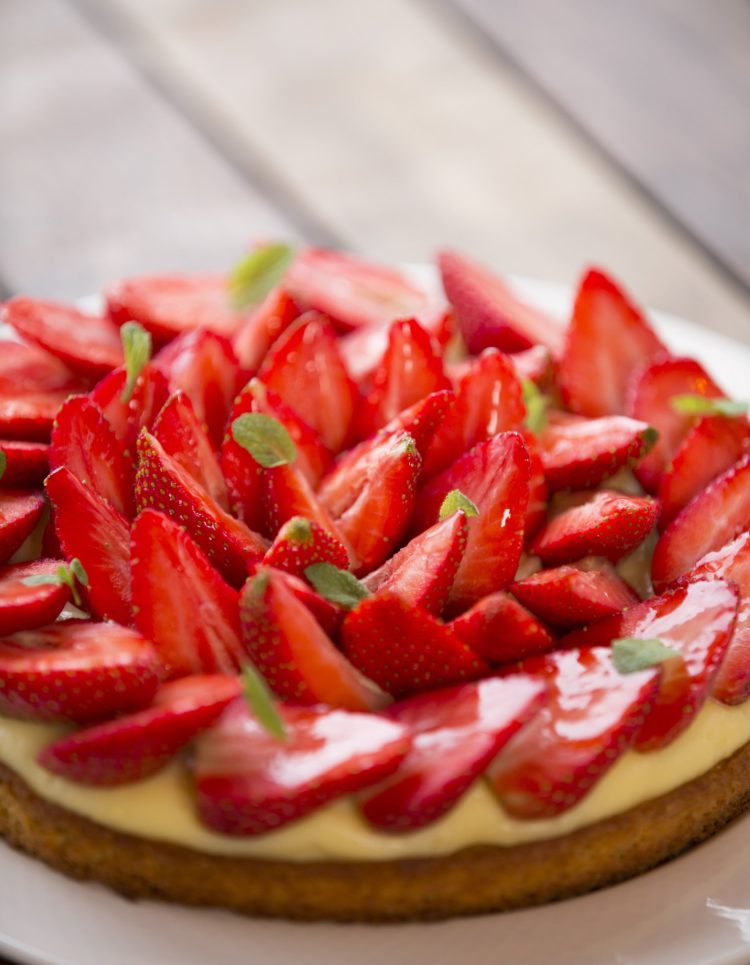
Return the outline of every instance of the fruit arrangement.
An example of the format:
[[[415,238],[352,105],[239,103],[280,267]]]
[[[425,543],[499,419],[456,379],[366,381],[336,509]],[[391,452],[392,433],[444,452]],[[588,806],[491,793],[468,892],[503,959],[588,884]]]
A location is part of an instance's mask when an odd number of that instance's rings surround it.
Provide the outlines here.
[[[696,359],[673,356],[626,294],[603,273],[590,269],[580,284],[567,328],[518,299],[502,280],[453,251],[438,257],[445,297],[424,290],[404,274],[337,253],[271,244],[254,249],[229,276],[149,276],[123,281],[107,290],[101,315],[22,296],[4,303],[1,316],[19,338],[4,344],[0,367],[0,713],[69,725],[37,758],[46,770],[83,785],[113,786],[145,779],[179,757],[190,776],[197,811],[206,826],[227,836],[264,834],[349,794],[369,827],[395,835],[425,827],[447,813],[477,780],[487,781],[505,810],[521,820],[555,816],[574,806],[628,748],[649,754],[685,731],[708,698],[735,705],[750,696],[750,428],[743,404],[728,399]]]

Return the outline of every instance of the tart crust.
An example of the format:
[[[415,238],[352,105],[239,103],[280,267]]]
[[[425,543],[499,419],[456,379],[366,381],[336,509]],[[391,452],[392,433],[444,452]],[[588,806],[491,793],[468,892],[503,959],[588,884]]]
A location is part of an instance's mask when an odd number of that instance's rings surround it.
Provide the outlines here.
[[[195,906],[220,907],[250,915],[293,919],[373,922],[438,919],[528,907],[581,894],[642,873],[709,837],[750,806],[750,741],[704,775],[668,793],[620,814],[559,838],[508,847],[475,846],[447,856],[376,862],[291,862],[217,856],[114,831],[49,802],[34,793],[16,773],[0,763],[0,832],[11,845],[36,857],[71,877],[102,882],[127,897],[165,900]]]

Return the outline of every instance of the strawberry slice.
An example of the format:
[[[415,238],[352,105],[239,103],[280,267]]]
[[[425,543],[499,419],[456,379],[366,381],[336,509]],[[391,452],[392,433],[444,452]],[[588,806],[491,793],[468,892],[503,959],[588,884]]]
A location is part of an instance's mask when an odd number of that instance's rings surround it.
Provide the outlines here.
[[[348,553],[351,558],[351,550],[343,534],[299,468],[293,464],[285,464],[262,469],[260,479],[263,520],[262,531],[271,538],[275,537],[283,525],[294,517],[303,517],[319,526],[334,540],[345,545]]]
[[[79,379],[57,358],[35,345],[18,342],[4,341],[2,356],[0,360],[0,395],[7,396],[53,392],[66,390],[70,393],[77,391],[85,391],[86,384]]]
[[[490,663],[499,664],[520,660],[552,649],[555,641],[549,630],[539,620],[508,593],[501,591],[484,597],[450,623],[455,634],[473,651]]]
[[[300,818],[333,800],[355,793],[387,776],[397,768],[409,750],[410,738],[407,729],[396,723],[372,714],[362,714],[319,707],[278,706],[284,724],[286,739],[278,741],[252,715],[243,701],[238,700],[228,708],[217,723],[198,739],[194,764],[198,808],[201,819],[207,826],[221,833],[246,836],[266,833]]]
[[[429,825],[448,812],[480,777],[505,744],[531,719],[544,703],[545,688],[542,682],[525,675],[495,678],[430,692],[391,705],[384,713],[387,717],[406,726],[412,734],[412,746],[406,758],[395,773],[376,786],[365,790],[358,798],[359,807],[366,820],[374,827],[391,832],[408,832]]]
[[[134,516],[134,469],[121,441],[117,437],[97,405],[84,395],[69,399],[63,406],[57,416],[51,438],[49,453],[50,466],[53,471],[64,465],[83,483],[94,489],[98,495],[105,499],[120,513],[128,517]]]
[[[253,374],[258,370],[265,356],[277,338],[299,316],[300,312],[296,304],[289,294],[282,287],[276,287],[271,291],[233,335],[233,347],[240,364],[245,372]]]
[[[56,390],[40,393],[28,393],[21,395],[0,395],[0,435],[13,439],[45,442],[49,440],[55,417],[60,407],[71,394],[68,390]]]
[[[703,490],[667,525],[656,546],[652,562],[652,579],[657,592],[689,571],[706,554],[717,549],[750,527],[750,454],[748,454]]]
[[[441,686],[480,677],[488,671],[488,665],[464,644],[448,625],[443,625],[432,615],[405,602],[394,594],[384,592],[363,601],[346,615],[341,628],[341,643],[344,653],[361,672],[388,693],[397,698]]]
[[[564,334],[562,327],[541,311],[524,302],[498,277],[479,264],[453,251],[443,251],[438,256],[438,263],[445,292],[455,312],[458,327],[470,352],[476,354],[488,347],[497,347],[507,352],[516,352],[541,342],[558,356],[562,348]]]
[[[271,389],[318,433],[327,447],[333,452],[338,452],[350,441],[358,398],[357,389],[346,371],[337,343],[335,333],[324,317],[308,311],[282,334],[266,357],[260,371],[260,379]]]
[[[0,439],[0,450],[5,456],[5,469],[0,477],[4,486],[29,486],[41,483],[49,471],[48,452],[48,446],[44,443]]]
[[[541,452],[537,438],[533,433],[526,431],[521,433],[528,451],[530,463],[529,496],[525,522],[524,540],[527,545],[545,522],[547,515],[550,494],[544,470]]]
[[[136,474],[136,499],[139,510],[150,508],[162,510],[182,524],[225,578],[234,585],[241,585],[246,577],[249,564],[262,558],[267,548],[262,538],[225,512],[177,461],[166,453],[158,440],[143,429],[138,442],[138,466]]]
[[[656,442],[657,433],[644,422],[622,416],[609,416],[593,419],[586,419],[560,412],[549,413],[547,425],[537,438],[545,477],[551,490],[594,488],[624,467],[634,466]]]
[[[672,407],[672,399],[676,396],[688,394],[712,398],[721,397],[723,393],[698,362],[689,358],[660,358],[636,374],[630,383],[626,405],[628,414],[653,426],[659,432],[656,444],[636,468],[635,472],[638,479],[649,492],[656,492],[663,472],[669,464],[683,439],[697,420],[695,416],[683,414]]]
[[[0,313],[0,320],[10,325],[25,339],[38,345],[59,359],[73,372],[93,378],[101,377],[122,363],[123,353],[117,328],[108,318],[88,315],[70,306],[21,296],[16,296],[5,303]]]
[[[553,385],[555,372],[553,359],[550,350],[544,345],[535,345],[530,348],[510,355],[509,359],[520,381],[530,381],[536,384],[540,389],[545,389]]]
[[[88,586],[81,590],[90,613],[102,619],[110,619],[127,626],[132,622],[130,588],[129,529],[128,520],[90,487],[81,482],[69,469],[62,467],[51,474],[44,485],[53,506],[56,532],[67,559],[79,558],[88,576]]]
[[[69,588],[62,584],[45,584],[27,585],[24,581],[29,577],[52,576],[64,562],[58,559],[41,559],[33,562],[9,565],[0,568],[0,636],[6,636],[22,630],[33,629],[54,621],[70,598]]]
[[[399,597],[404,603],[424,609],[436,616],[440,616],[447,603],[451,588],[467,543],[468,528],[465,512],[458,511],[417,536],[379,568],[366,576],[362,582],[373,593],[391,593]]]
[[[418,496],[413,528],[414,532],[421,532],[437,518],[441,504],[448,493],[457,488],[477,506],[480,515],[468,521],[469,536],[466,549],[451,591],[450,606],[453,611],[465,609],[486,595],[509,585],[517,570],[523,543],[524,521],[529,501],[530,460],[526,446],[518,433],[508,432],[499,434],[477,445],[423,487]]]
[[[85,723],[148,704],[158,687],[158,661],[152,645],[137,633],[114,624],[77,621],[65,621],[42,628],[21,632],[0,641],[0,707],[4,713],[39,720],[66,720]]]
[[[382,429],[383,435],[400,429],[411,435],[419,452],[423,459],[438,428],[446,417],[455,403],[455,394],[450,390],[443,390],[433,393],[401,412]],[[355,447],[338,459],[337,468],[341,467],[350,456],[360,448]],[[360,447],[375,444],[375,438],[360,443]]]
[[[568,628],[582,625],[609,617],[638,602],[638,598],[608,562],[592,560],[541,571],[513,585],[511,591],[531,612],[555,627]]]
[[[383,705],[386,696],[361,676],[336,648],[320,626],[311,612],[291,591],[272,569],[259,568],[243,589],[240,599],[240,611],[243,639],[250,658],[278,696],[296,703],[309,704],[322,703],[355,711],[375,710]]]
[[[183,333],[198,329],[206,329],[224,336],[232,336],[243,323],[245,315],[232,309],[225,276],[218,275],[154,275],[134,277],[122,280],[109,287],[105,294],[109,317],[118,326],[132,320],[139,323],[152,334],[156,341],[164,343]]]
[[[342,621],[346,612],[343,607],[319,595],[304,579],[282,570],[275,570],[275,578],[282,582],[293,595],[310,610],[318,623],[329,637],[336,638]],[[258,570],[256,566],[251,575]]]
[[[307,567],[319,562],[328,562],[340,569],[346,569],[349,564],[349,555],[344,545],[329,532],[315,522],[296,515],[289,520],[281,527],[263,559],[263,564],[302,577]]]
[[[0,562],[5,562],[16,552],[31,534],[41,518],[45,505],[44,497],[39,493],[31,491],[0,491]]]
[[[77,783],[94,786],[112,787],[142,780],[160,771],[188,744],[200,733],[212,725],[226,708],[242,692],[239,678],[222,675],[195,675],[166,684],[156,695],[153,705],[144,710],[67,735],[44,747],[37,757],[38,763],[51,772]]]
[[[195,414],[192,404],[186,394],[179,391],[170,397],[160,412],[153,426],[153,436],[162,446],[165,452],[175,460],[209,495],[224,511],[230,509],[226,484],[211,443]]]
[[[601,556],[613,562],[627,555],[643,541],[655,524],[658,514],[658,502],[647,497],[632,497],[616,491],[600,490],[577,505],[565,510],[550,520],[532,544],[532,552],[540,557],[545,564],[554,565],[577,561],[587,556]]]
[[[176,677],[196,673],[234,673],[247,656],[241,641],[237,592],[224,582],[198,547],[181,527],[160,512],[145,509],[133,524],[131,546],[133,601],[136,626],[156,647],[168,677]]]
[[[589,269],[580,283],[558,370],[558,379],[564,402],[572,411],[592,417],[623,413],[625,409],[626,388],[632,373],[660,353],[669,354],[641,312],[612,280],[597,269]]]
[[[523,670],[545,681],[549,689],[547,703],[534,718],[500,753],[490,767],[490,780],[505,809],[513,816],[524,819],[550,818],[567,810],[580,801],[632,743],[644,717],[655,699],[660,674],[656,668],[621,675],[614,666],[609,648],[596,647],[556,652],[524,662]]]
[[[146,364],[136,382],[130,400],[124,401],[127,382],[127,373],[124,367],[118,368],[97,383],[90,395],[93,402],[97,404],[117,436],[123,443],[130,454],[134,453],[138,436],[142,428],[151,429],[156,418],[169,396],[169,386],[166,378],[160,370],[151,364]]]

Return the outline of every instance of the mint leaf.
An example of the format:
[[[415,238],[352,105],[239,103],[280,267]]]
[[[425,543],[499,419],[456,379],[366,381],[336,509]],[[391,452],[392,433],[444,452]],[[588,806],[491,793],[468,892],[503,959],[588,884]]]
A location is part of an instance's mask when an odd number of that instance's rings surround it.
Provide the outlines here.
[[[526,411],[525,425],[529,431],[536,435],[542,432],[547,422],[547,410],[549,403],[548,398],[542,394],[536,384],[532,380],[526,379],[522,381],[522,393]]]
[[[120,332],[122,342],[126,375],[126,382],[121,398],[122,403],[129,403],[137,381],[142,371],[151,358],[152,348],[152,335],[136,322],[130,321],[122,325]]]
[[[468,518],[479,516],[479,510],[472,500],[467,497],[458,489],[454,489],[447,494],[442,503],[439,512],[439,521],[442,521],[461,509]]]
[[[0,480],[4,476],[7,466],[7,458],[6,453],[2,450],[0,450]]]
[[[350,609],[372,595],[366,586],[351,573],[326,562],[311,564],[305,570],[305,576],[320,595],[333,602]]]
[[[612,643],[612,650],[613,662],[617,670],[623,674],[635,672],[651,667],[670,659],[681,656],[679,652],[665,645],[658,639],[640,639],[627,637],[615,639]]]
[[[82,564],[78,558],[74,558],[69,565],[61,564],[54,572],[35,574],[24,578],[21,582],[25,585],[65,585],[70,589],[71,595],[76,606],[81,606],[82,602],[77,583],[79,583],[86,588],[89,584],[88,576]]]
[[[679,413],[689,415],[721,415],[729,417],[735,417],[747,414],[750,403],[737,401],[726,398],[711,398],[695,394],[682,394],[671,397],[670,402],[672,409]]]
[[[236,442],[250,453],[253,458],[263,467],[271,468],[288,464],[294,461],[297,455],[296,447],[287,430],[278,420],[261,413],[245,413],[232,422],[232,435]]]
[[[233,306],[238,309],[242,309],[254,306],[262,300],[281,280],[294,255],[294,249],[285,243],[270,243],[256,248],[247,254],[231,271],[228,281],[229,293]]]
[[[250,710],[258,721],[271,736],[280,741],[285,741],[287,734],[284,722],[276,706],[275,700],[263,677],[251,664],[245,664],[242,669],[242,675],[244,690],[244,695]]]

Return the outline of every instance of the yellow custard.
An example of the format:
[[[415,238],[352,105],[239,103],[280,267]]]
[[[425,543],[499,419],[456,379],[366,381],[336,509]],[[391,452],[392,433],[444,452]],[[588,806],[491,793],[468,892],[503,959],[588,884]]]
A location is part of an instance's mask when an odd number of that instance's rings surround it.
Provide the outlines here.
[[[349,800],[338,801],[297,822],[263,836],[245,839],[219,835],[206,829],[197,818],[186,768],[179,760],[149,780],[115,789],[90,789],[52,775],[34,763],[38,751],[62,732],[60,728],[0,717],[0,760],[22,777],[36,793],[47,800],[112,829],[213,854],[299,861],[326,860],[387,860],[410,857],[444,855],[474,844],[512,845],[557,837],[617,814],[699,777],[750,740],[750,701],[733,708],[709,700],[686,731],[668,747],[646,755],[628,751],[577,806],[551,820],[518,821],[507,815],[484,782],[478,782],[450,813],[424,830],[402,835],[387,834],[369,829]]]

